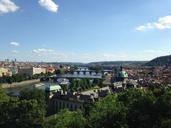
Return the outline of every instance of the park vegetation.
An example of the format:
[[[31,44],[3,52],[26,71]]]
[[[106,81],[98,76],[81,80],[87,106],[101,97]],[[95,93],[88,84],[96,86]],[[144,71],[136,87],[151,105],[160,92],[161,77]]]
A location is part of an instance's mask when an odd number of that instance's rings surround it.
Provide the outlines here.
[[[84,78],[85,79],[74,79],[72,80],[70,85],[68,89],[68,91],[73,92],[74,92],[81,91],[79,92],[89,90],[97,87],[101,87],[102,85],[102,81],[104,80],[100,79],[92,79],[92,80]]]
[[[46,111],[45,100],[45,96],[43,91],[37,89],[25,90],[21,91],[20,96],[18,97],[12,97],[8,96],[0,87],[0,128],[33,128],[42,127],[43,125],[42,126],[45,117]]]
[[[6,95],[2,89],[0,89],[0,128],[62,128],[170,128],[171,124],[171,88],[162,88],[158,88],[144,89],[130,89],[117,93],[108,94],[106,97],[101,99],[95,103],[91,105],[87,111],[75,111],[63,110],[56,114],[46,118],[46,106],[44,100],[44,92],[36,90],[22,91],[20,97],[16,98],[10,97]]]
[[[41,79],[43,77],[47,77],[52,75],[54,74],[49,72],[47,73],[43,73],[37,74],[31,75],[33,76],[26,74],[15,74],[11,76],[6,76],[0,77],[0,82],[1,84],[6,83],[12,84],[12,83],[16,82],[20,82],[28,80]]]

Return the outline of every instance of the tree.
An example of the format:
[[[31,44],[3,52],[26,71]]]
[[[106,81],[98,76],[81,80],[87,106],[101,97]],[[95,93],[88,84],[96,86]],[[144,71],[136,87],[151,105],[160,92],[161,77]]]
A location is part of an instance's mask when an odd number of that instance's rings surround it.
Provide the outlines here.
[[[127,89],[129,90],[125,90],[122,92],[118,93],[117,98],[118,101],[123,103],[125,106],[126,107],[127,107],[132,104],[132,102],[136,101],[144,95],[144,91],[143,90],[135,89]]]
[[[43,108],[43,105],[45,100],[43,94],[37,90],[33,90],[32,92],[22,91],[22,93],[20,99],[18,98],[11,97],[7,96],[5,92],[0,88],[0,127],[3,128],[28,128],[33,127],[31,128],[37,127],[42,125],[44,119],[45,113],[45,108]]]
[[[169,119],[161,121],[161,125],[160,128],[170,128],[171,124],[171,119]]]
[[[92,128],[127,128],[126,119],[126,112],[123,104],[117,101],[117,97],[114,95],[108,95],[108,96],[96,103],[95,105],[90,112],[90,121],[89,119]]]
[[[26,89],[28,88],[21,90],[19,98],[22,100],[36,100],[38,103],[40,107],[40,111],[45,115],[46,111],[46,101],[45,92],[42,90],[34,88],[32,89]]]
[[[61,86],[61,87],[64,93],[68,91],[68,85],[64,84],[62,85]]]
[[[56,76],[57,75],[61,75],[61,71],[58,69],[56,70],[55,71]]]
[[[160,88],[159,89],[149,90],[141,90],[133,89],[127,90],[118,94],[118,99],[119,101],[124,103],[125,107],[127,110],[127,123],[129,127],[134,128],[159,128],[167,126],[166,128],[169,127],[169,123],[170,123],[169,119],[171,118],[171,91],[170,89]]]
[[[171,125],[171,90],[169,89],[165,89],[163,94],[158,97],[157,98],[156,102],[154,103],[154,107],[153,109],[155,113],[156,125],[154,125],[159,127],[157,128],[169,128]]]
[[[86,126],[86,120],[83,116],[81,112],[76,111],[72,112],[67,110],[63,110],[54,116],[48,119],[47,120],[46,125],[45,123],[45,128],[85,128]]]
[[[90,88],[89,87],[87,80],[88,79],[82,79],[84,88],[86,89]]]
[[[153,102],[155,102],[155,99],[153,95],[150,95],[147,94],[143,95],[141,97],[137,97],[137,99],[132,101],[131,105],[130,103],[128,107],[128,112],[127,116],[128,124],[131,128],[153,128],[154,125],[156,120],[155,119],[155,112],[153,108],[154,107]]]
[[[12,84],[13,80],[12,77],[6,77],[6,80],[8,84]]]
[[[94,66],[88,68],[91,70],[95,70],[96,73],[101,72],[103,69],[103,67],[98,65]]]
[[[0,103],[0,127],[3,128],[28,128],[40,127],[43,123],[44,115],[41,113],[40,108],[36,100],[20,100],[17,98],[10,98],[10,100],[9,101],[5,101]]]
[[[94,84],[96,86],[103,87],[103,80],[101,79],[94,79],[93,85]]]
[[[6,101],[10,100],[9,99],[9,96],[7,96],[4,90],[0,87],[0,103]]]

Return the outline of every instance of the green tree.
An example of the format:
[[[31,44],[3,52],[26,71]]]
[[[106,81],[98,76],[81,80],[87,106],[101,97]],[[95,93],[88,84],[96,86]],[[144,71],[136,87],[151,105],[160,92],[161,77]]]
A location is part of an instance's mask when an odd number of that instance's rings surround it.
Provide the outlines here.
[[[46,101],[45,92],[42,90],[34,88],[32,89],[26,89],[28,88],[21,90],[19,98],[22,100],[36,100],[38,103],[40,107],[40,110],[45,116],[46,112]]]
[[[40,110],[40,106],[38,104],[36,100],[20,100],[16,98],[10,98],[10,100],[9,101],[5,101],[0,103],[0,127],[3,128],[28,128],[40,127],[43,123],[44,116],[41,112]]]
[[[170,128],[171,126],[171,119],[166,119],[168,120],[164,119],[166,120],[161,121],[161,125],[160,128]]]
[[[81,112],[77,112],[77,111],[72,112],[67,110],[63,110],[54,116],[46,120],[48,121],[45,124],[45,128],[85,128],[87,123],[86,124],[86,120],[83,116]]]
[[[136,101],[143,96],[144,92],[143,90],[135,89],[127,89],[129,90],[124,90],[124,91],[117,94],[117,99],[118,101],[123,103],[125,106],[126,107],[127,107],[133,103],[135,101]]]
[[[153,95],[149,95],[146,93],[140,97],[136,97],[138,98],[134,100],[130,103],[132,104],[129,104],[128,108],[128,112],[127,116],[128,124],[131,128],[153,128],[154,125],[156,120],[155,119],[155,111],[153,111],[154,107],[153,103],[155,102],[155,97]]]
[[[40,104],[42,99],[40,93],[37,92],[39,91],[35,91],[31,96],[31,93],[25,93],[24,92],[21,99],[7,96],[3,89],[0,88],[0,127],[3,128],[29,128],[40,127],[43,123],[44,118],[45,114],[44,110]],[[38,95],[40,99],[39,100],[33,97],[38,97]],[[27,94],[29,95],[26,97]]]
[[[1,84],[0,86],[0,103],[4,101],[8,101],[9,100],[9,96],[7,96],[5,92],[1,87]]]
[[[64,93],[68,91],[68,85],[64,84],[66,85],[61,85],[61,87]]]
[[[171,122],[171,90],[165,89],[163,94],[158,97],[157,98],[156,102],[154,103],[154,107],[153,111],[155,112],[155,117],[154,117],[156,121],[155,126],[157,127],[158,125],[158,128],[162,127],[169,128],[171,125],[170,126]]]
[[[90,121],[89,119],[92,128],[126,128],[128,127],[126,123],[126,112],[123,104],[117,101],[117,97],[114,95],[108,95],[108,96],[101,100],[97,102],[90,112]]]

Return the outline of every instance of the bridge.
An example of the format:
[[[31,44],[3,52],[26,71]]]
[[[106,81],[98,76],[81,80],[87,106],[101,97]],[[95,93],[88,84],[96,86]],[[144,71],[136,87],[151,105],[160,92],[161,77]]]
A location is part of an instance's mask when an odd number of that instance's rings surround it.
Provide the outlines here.
[[[72,79],[77,78],[84,79],[82,78],[95,79],[102,79],[102,75],[98,74],[94,75],[87,75],[81,74],[83,75],[79,74],[65,74],[63,75],[54,75],[49,77],[52,78],[58,78],[56,79],[61,78],[65,78]]]

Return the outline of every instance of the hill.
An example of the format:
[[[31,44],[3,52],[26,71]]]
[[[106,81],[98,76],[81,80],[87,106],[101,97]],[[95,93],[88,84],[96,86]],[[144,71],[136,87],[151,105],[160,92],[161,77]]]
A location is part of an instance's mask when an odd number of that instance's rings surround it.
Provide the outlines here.
[[[169,56],[164,56],[158,57],[145,64],[147,66],[162,66],[167,65],[171,66],[171,55],[167,55]]]
[[[105,61],[101,62],[92,62],[87,65],[93,66],[93,65],[108,66],[122,66],[120,65],[125,66],[136,66],[145,65],[143,64],[147,63],[147,61]]]

